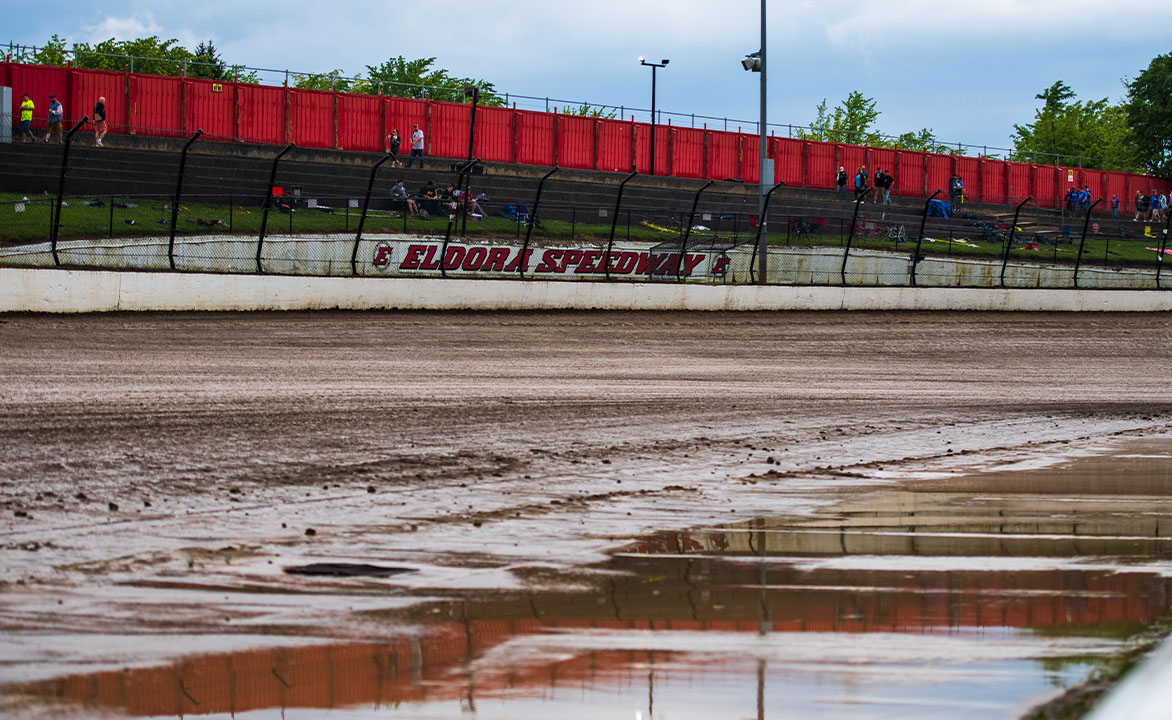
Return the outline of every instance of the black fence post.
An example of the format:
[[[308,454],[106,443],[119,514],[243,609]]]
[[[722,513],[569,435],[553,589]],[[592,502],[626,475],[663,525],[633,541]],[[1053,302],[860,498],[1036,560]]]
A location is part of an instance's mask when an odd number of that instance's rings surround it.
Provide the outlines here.
[[[708,180],[703,186],[698,189],[694,197],[688,221],[685,227],[681,240],[679,254],[677,258],[676,277],[678,282],[682,282],[682,269],[687,248],[687,244],[701,193],[716,182],[715,180]]]
[[[364,226],[367,215],[369,203],[377,171],[380,166],[393,157],[390,153],[386,154],[372,167],[362,208],[358,223],[351,261],[352,275],[357,275],[357,256]],[[348,217],[349,202],[347,202],[347,219]]]
[[[278,163],[285,154],[295,147],[295,143],[289,143],[286,147],[281,150],[273,160],[268,188],[265,198],[263,200],[263,208],[262,221],[258,241],[256,257],[256,269],[258,274],[263,274],[262,261],[261,262],[263,245],[267,228],[267,222],[269,214],[270,205],[272,201],[272,192],[275,185],[275,181]]]
[[[184,178],[187,153],[192,144],[204,133],[201,129],[197,129],[182,149],[175,193],[172,206],[168,251],[170,269],[175,271],[174,249],[179,208]]]
[[[441,249],[440,263],[441,277],[446,278],[446,252],[450,239],[451,232],[454,220],[456,216],[451,212],[448,213],[448,222],[443,243]],[[459,168],[459,174],[456,187],[457,191],[461,189],[465,179],[471,168],[480,162],[479,159],[472,159]],[[453,201],[457,203],[456,213],[459,210],[458,201]]]
[[[762,208],[763,215],[759,219],[754,244],[754,250],[751,256],[750,269],[750,280],[752,284],[766,284],[767,278],[763,275],[759,283],[755,276],[755,268],[759,252],[761,235],[765,226],[764,217],[764,213],[767,213],[770,200],[773,192],[785,183],[779,183],[774,185],[771,189],[767,191]],[[787,221],[787,246],[788,244],[789,224]],[[769,239],[766,237],[766,246]]]
[[[912,287],[915,287],[915,270],[920,263],[920,260],[925,258],[920,253],[920,244],[924,242],[924,226],[928,224],[928,208],[931,208],[932,202],[943,191],[938,188],[928,198],[924,205],[924,215],[920,215],[920,233],[919,237],[915,238],[915,253],[912,257]]]
[[[1087,232],[1089,225],[1091,214],[1094,208],[1103,201],[1103,198],[1098,198],[1087,210],[1078,252],[1076,259],[1073,281],[1074,288],[1078,289],[1078,275]]]
[[[608,281],[611,280],[610,271],[610,262],[613,249],[614,238],[624,190],[626,184],[639,173],[632,171],[620,183],[618,192],[612,217],[612,224],[606,254],[604,257],[604,264],[605,276]]]
[[[543,176],[539,182],[535,197],[534,204],[528,215],[528,220],[525,238],[523,244],[521,258],[519,265],[519,271],[521,279],[525,279],[524,273],[528,260],[528,248],[533,227],[537,222],[537,214],[541,196],[544,185],[547,179],[561,168],[555,166]]]
[[[58,187],[51,231],[51,250],[55,266],[60,266],[57,247],[59,235],[65,178],[67,173],[69,152],[72,137],[78,129],[89,120],[88,116],[84,116],[81,120],[65,134],[61,168],[60,170]]]
[[[854,211],[844,251],[842,264],[840,273],[842,285],[846,286],[846,268],[852,243],[858,215],[860,204],[868,194],[874,190],[873,186],[867,188],[857,196],[854,206]]]
[[[1156,285],[1157,289],[1161,289],[1160,281],[1162,264],[1165,253],[1169,231],[1169,226],[1172,225],[1172,212],[1169,212],[1167,217],[1160,244],[1160,251],[1158,255],[1156,279]]]
[[[1013,221],[1008,239],[1007,239],[1003,256],[1003,262],[1000,277],[1000,287],[1005,288],[1005,275],[1010,252],[1015,234],[1019,215],[1021,207],[1033,200],[1031,195],[1016,206]]]

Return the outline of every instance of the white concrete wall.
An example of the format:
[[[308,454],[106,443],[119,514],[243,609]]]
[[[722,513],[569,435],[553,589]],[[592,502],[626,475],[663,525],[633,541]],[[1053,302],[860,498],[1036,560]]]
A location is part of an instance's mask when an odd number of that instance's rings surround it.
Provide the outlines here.
[[[554,309],[663,310],[943,310],[1060,311],[1172,311],[1172,292],[1140,290],[1079,290],[874,287],[746,286],[661,283],[487,280],[415,278],[361,278],[270,276],[225,274],[127,272],[0,268],[0,312],[82,312],[192,310],[431,309],[541,310]]]

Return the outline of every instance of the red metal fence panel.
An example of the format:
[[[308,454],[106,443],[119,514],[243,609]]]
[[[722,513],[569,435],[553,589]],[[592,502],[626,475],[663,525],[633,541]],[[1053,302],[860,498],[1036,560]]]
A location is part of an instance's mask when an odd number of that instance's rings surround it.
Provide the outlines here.
[[[708,178],[718,180],[739,179],[739,167],[738,144],[739,135],[735,133],[709,130],[707,134],[708,142]]]
[[[324,91],[290,89],[288,98],[290,118],[290,141],[301,147],[316,148],[334,148],[334,124],[335,115],[334,92]]]
[[[109,133],[125,133],[128,117],[126,77],[123,73],[107,71],[87,70],[70,73],[70,94],[77,118],[86,115],[92,115],[93,108],[100,97],[104,97]]]
[[[953,171],[952,156],[928,154],[925,157],[925,168],[927,188],[929,194],[937,189],[942,190],[942,195],[947,199],[949,188],[949,180]],[[971,182],[973,178],[965,179],[966,185]]]
[[[1127,177],[1125,173],[1113,172],[1104,172],[1104,192],[1105,204],[1108,210],[1113,194],[1119,198],[1119,204],[1121,215],[1127,206],[1129,199],[1126,194],[1127,188]]]
[[[805,142],[788,138],[771,138],[771,153],[774,158],[775,172],[774,182],[782,182],[791,187],[801,187],[803,180],[803,169]]]
[[[629,172],[633,169],[632,160],[632,131],[633,123],[629,121],[606,119],[597,120],[599,136],[597,161],[598,169],[606,171]]]
[[[835,188],[839,164],[836,160],[837,144],[818,141],[807,141],[806,160],[807,175],[806,186],[816,188]],[[853,167],[847,170],[849,177],[853,178]],[[854,180],[848,179],[848,188]]]
[[[896,164],[897,168],[893,190],[900,195],[912,197],[927,197],[924,188],[926,153],[911,151],[897,151],[896,156]]]
[[[184,81],[184,87],[186,94],[186,129],[192,133],[198,129],[204,130],[205,138],[223,141],[235,139],[235,116],[237,105],[236,94],[238,90],[236,85],[228,84],[219,84],[219,92],[213,92],[214,83],[210,81],[189,79]],[[277,140],[269,140],[265,142],[282,142],[284,130]],[[238,86],[240,90],[252,86]]]
[[[386,123],[383,131],[385,135],[389,135],[393,129],[398,129],[401,139],[400,153],[404,155],[410,155],[411,137],[414,126],[418,125],[426,134],[427,110],[427,102],[421,99],[385,98],[386,109],[385,113]]]
[[[869,170],[871,182],[874,183],[874,176],[877,171],[882,170],[886,173],[894,175],[896,170],[896,166],[897,154],[895,150],[884,148],[872,148],[870,151],[870,163]],[[894,194],[899,194],[897,188],[893,185],[892,190]]]
[[[565,115],[558,115],[558,150],[557,163],[560,167],[584,169],[594,169],[594,119],[589,117]]]
[[[1103,175],[1102,171],[1094,170],[1083,170],[1080,177],[1079,188],[1087,187],[1091,194],[1091,203],[1103,197]],[[1105,201],[1096,208],[1096,212],[1107,212],[1107,203]]]
[[[427,139],[427,150],[430,155],[448,158],[466,158],[468,153],[471,111],[470,104],[447,102],[430,102],[430,135]]]
[[[67,68],[50,67],[12,63],[8,65],[8,78],[2,82],[12,88],[12,116],[15,121],[19,119],[19,107],[23,101],[23,94],[28,93],[34,105],[32,128],[45,128],[50,94],[56,94],[65,111],[65,125],[70,126],[83,116],[89,114],[91,108],[82,103],[75,107],[69,96],[70,85]]]
[[[139,134],[167,136],[175,137],[184,135],[182,111],[182,100],[183,86],[181,78],[143,75],[130,75],[130,132]]]
[[[964,192],[965,202],[978,202],[982,200],[981,181],[979,159],[970,157],[953,156],[955,172],[961,177],[965,187]]]
[[[651,169],[651,149],[651,123],[634,123],[636,128],[636,170],[641,173],[649,173]],[[669,175],[668,150],[670,146],[670,126],[657,125],[655,135],[656,154],[655,159],[655,175]]]
[[[1002,164],[1008,168],[1006,194],[1009,199],[1018,202],[1032,195],[1031,178],[1031,164],[1015,162],[1006,162]]]
[[[554,116],[549,113],[517,110],[518,162],[525,164],[552,166],[555,160],[556,142],[554,135]]]
[[[477,111],[476,126],[475,155],[485,161],[498,162],[515,162],[514,152],[515,148],[513,128],[513,109],[501,107],[480,107]]]
[[[237,133],[240,140],[247,142],[282,144],[286,143],[286,102],[292,103],[292,97],[286,98],[286,90],[281,87],[260,86],[240,84],[237,88]],[[296,138],[296,134],[290,133],[289,141],[303,145]]]
[[[980,174],[981,202],[1009,203],[1006,190],[1006,163],[996,160],[982,159],[980,163]]]
[[[386,145],[385,138],[381,130],[381,100],[378,96],[338,93],[338,144],[341,149],[374,152],[383,152]]]
[[[746,183],[755,184],[759,183],[760,173],[760,136],[741,133],[741,157],[740,178]]]
[[[702,129],[684,128],[672,128],[672,174],[677,177],[696,178],[702,178],[705,174],[704,137],[705,133]]]
[[[1056,202],[1059,196],[1057,192],[1058,168],[1046,165],[1034,165],[1034,186],[1031,194],[1040,207],[1056,207]]]

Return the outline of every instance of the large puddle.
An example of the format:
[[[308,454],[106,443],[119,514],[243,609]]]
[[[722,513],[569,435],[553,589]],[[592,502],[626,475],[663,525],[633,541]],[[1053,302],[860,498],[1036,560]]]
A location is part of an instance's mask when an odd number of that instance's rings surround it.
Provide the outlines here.
[[[387,628],[376,643],[323,644],[189,656],[173,664],[72,675],[4,688],[17,707],[37,716],[304,718],[622,718],[638,720],[701,718],[1002,718],[1019,716],[1034,704],[1084,679],[1096,661],[1167,612],[1172,584],[1172,444],[1147,440],[1129,444],[1110,456],[1079,458],[1050,468],[979,474],[864,491],[812,517],[755,519],[741,524],[654,535],[616,549],[610,560],[572,575],[532,570],[527,591],[458,594],[366,618]]]

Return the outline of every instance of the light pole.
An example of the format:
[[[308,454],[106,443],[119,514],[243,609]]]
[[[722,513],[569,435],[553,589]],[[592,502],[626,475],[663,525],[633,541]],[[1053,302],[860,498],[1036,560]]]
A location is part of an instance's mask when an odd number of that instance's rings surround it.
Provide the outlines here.
[[[768,236],[766,228],[766,196],[772,186],[772,165],[767,158],[766,105],[767,97],[766,86],[766,0],[761,0],[760,19],[760,51],[747,55],[741,62],[745,71],[760,72],[759,170],[759,180],[760,184],[758,204],[760,231],[757,251],[760,270],[760,283],[765,285],[767,278],[767,254]]]
[[[655,175],[655,169],[656,143],[655,137],[656,133],[656,70],[664,67],[669,64],[669,59],[662,59],[660,63],[648,62],[643,56],[639,57],[640,64],[651,68],[652,74],[651,117],[651,135],[650,168],[649,175]]]

